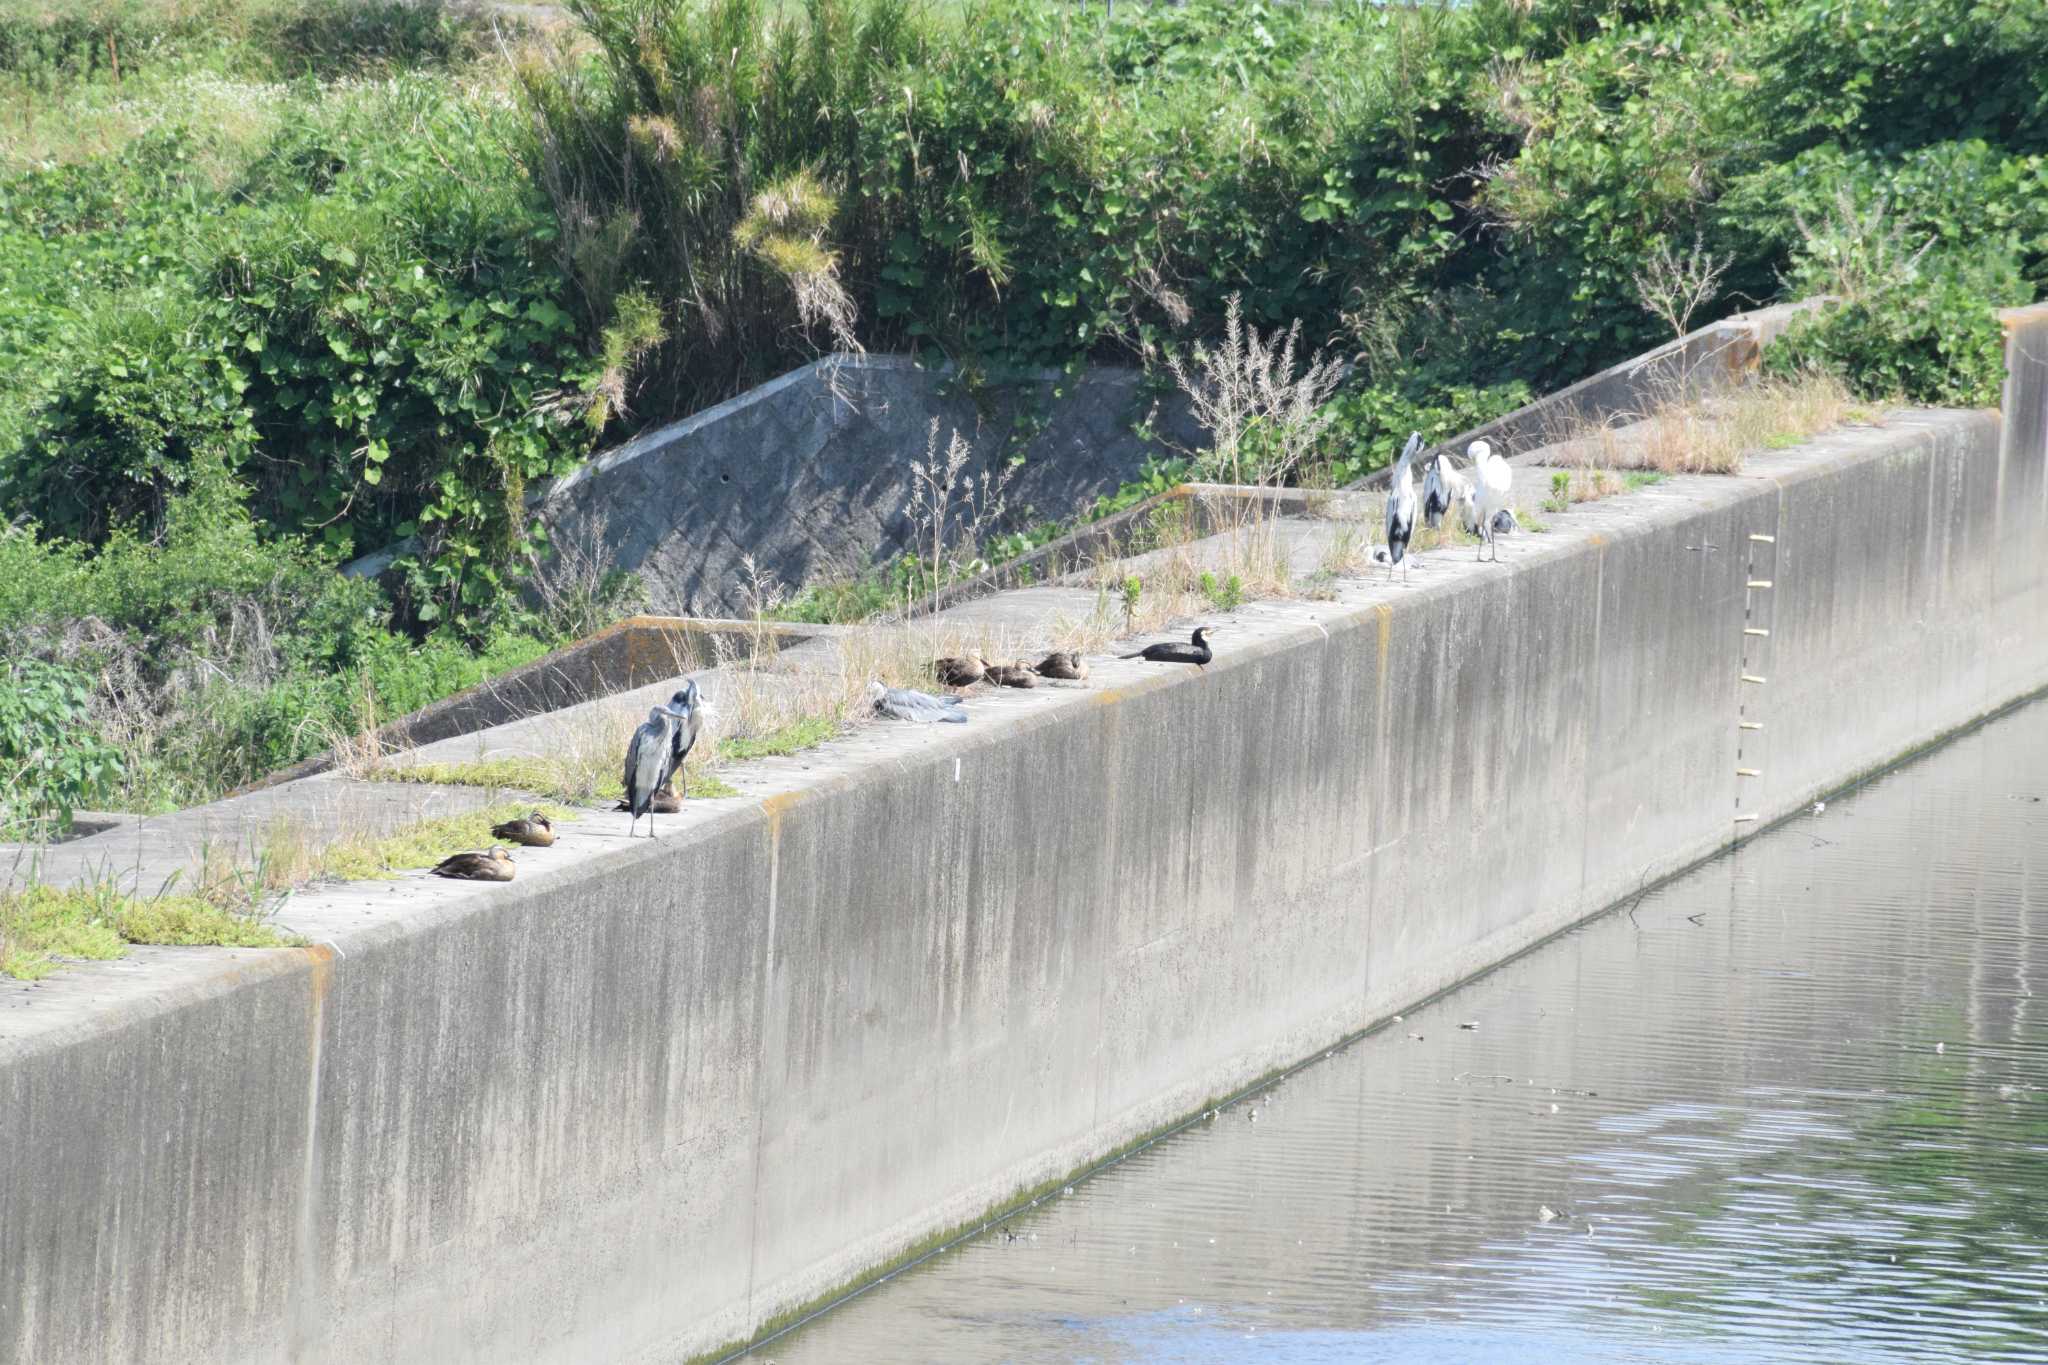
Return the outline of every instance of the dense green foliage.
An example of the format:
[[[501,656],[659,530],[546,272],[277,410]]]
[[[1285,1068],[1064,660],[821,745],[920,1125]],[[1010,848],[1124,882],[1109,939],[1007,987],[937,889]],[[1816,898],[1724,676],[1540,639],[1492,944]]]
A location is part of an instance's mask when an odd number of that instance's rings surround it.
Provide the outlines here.
[[[0,828],[59,833],[69,827],[74,810],[108,794],[123,770],[119,753],[90,728],[91,677],[80,672],[32,659],[17,659],[0,664]]]
[[[572,0],[576,30],[503,47],[433,3],[362,0],[54,0],[0,17],[0,517],[0,658],[39,660],[92,678],[93,726],[127,755],[116,798],[146,805],[205,793],[538,650],[553,634],[516,591],[547,545],[523,505],[527,488],[640,426],[699,409],[836,345],[925,352],[974,367],[1163,358],[1215,333],[1231,296],[1259,327],[1288,325],[1352,366],[1308,478],[1346,480],[1383,462],[1410,428],[1444,436],[1739,306],[1819,293],[1837,300],[1774,347],[1773,367],[1833,369],[1870,394],[1987,403],[1999,383],[1994,308],[2035,297],[2048,275],[2048,6],[2014,0],[1477,0],[1463,4],[1081,6],[1010,0],[929,9],[898,0]],[[929,586],[902,567],[795,609],[838,616]],[[386,588],[341,581],[340,559],[409,536],[416,547]],[[1052,533],[1024,518],[982,549],[1012,554]]]

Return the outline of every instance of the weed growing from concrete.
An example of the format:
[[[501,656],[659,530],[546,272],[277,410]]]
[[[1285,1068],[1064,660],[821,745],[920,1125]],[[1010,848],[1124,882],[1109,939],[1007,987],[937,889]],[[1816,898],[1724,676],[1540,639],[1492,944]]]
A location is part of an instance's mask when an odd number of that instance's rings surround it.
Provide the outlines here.
[[[278,947],[303,942],[279,932],[258,915],[220,905],[195,894],[128,895],[106,881],[64,888],[38,884],[0,891],[0,975],[31,980],[43,978],[77,960],[117,960],[134,943],[189,946]]]
[[[1650,471],[1660,473],[1736,473],[1750,452],[1799,444],[1811,436],[1851,421],[1870,420],[1869,410],[1858,407],[1840,381],[1825,375],[1808,375],[1793,379],[1761,379],[1730,391],[1664,403],[1637,420],[1592,425],[1567,434],[1551,463],[1578,470]]]

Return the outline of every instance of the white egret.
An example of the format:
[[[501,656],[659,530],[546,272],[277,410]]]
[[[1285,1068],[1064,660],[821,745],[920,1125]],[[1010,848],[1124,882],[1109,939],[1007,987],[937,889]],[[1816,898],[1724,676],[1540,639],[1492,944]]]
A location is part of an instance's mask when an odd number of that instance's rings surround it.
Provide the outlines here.
[[[1497,547],[1494,541],[1497,513],[1507,509],[1512,490],[1512,473],[1505,459],[1493,453],[1488,442],[1474,441],[1467,451],[1473,460],[1472,477],[1475,490],[1475,509],[1482,541],[1481,552],[1493,550],[1492,558],[1497,561]]]

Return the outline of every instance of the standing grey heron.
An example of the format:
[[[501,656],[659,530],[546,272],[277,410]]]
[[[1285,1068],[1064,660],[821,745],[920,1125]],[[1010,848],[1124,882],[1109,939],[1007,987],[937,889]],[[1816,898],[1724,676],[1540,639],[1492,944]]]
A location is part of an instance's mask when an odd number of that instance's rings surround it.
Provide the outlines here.
[[[1422,506],[1425,525],[1432,530],[1439,528],[1445,512],[1470,498],[1470,481],[1454,466],[1448,453],[1440,452],[1428,463],[1423,482]]]
[[[629,824],[629,838],[639,818],[644,815],[649,819],[650,837],[654,837],[651,806],[656,793],[666,786],[671,770],[675,730],[688,719],[668,705],[651,708],[647,720],[635,730],[627,748],[623,772],[623,783],[628,811],[632,818]]]
[[[1397,461],[1391,481],[1386,511],[1386,529],[1389,555],[1388,576],[1391,580],[1394,565],[1401,565],[1405,584],[1407,569],[1404,560],[1414,528],[1417,503],[1412,471],[1412,462],[1423,446],[1422,435],[1417,431],[1411,433]]]
[[[702,733],[704,705],[695,680],[688,680],[683,688],[672,695],[666,709],[680,717],[671,735],[670,753],[671,757],[668,779],[663,785],[664,794],[675,796],[678,810],[685,793],[684,762]],[[656,809],[650,805],[650,815]]]

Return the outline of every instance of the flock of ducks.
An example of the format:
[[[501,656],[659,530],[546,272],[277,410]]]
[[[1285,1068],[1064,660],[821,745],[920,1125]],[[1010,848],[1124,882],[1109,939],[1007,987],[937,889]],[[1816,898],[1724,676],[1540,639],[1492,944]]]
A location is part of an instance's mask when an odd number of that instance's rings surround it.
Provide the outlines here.
[[[624,798],[615,809],[630,814],[628,838],[644,816],[654,838],[653,816],[680,812],[684,799],[677,785],[685,760],[702,733],[704,702],[692,680],[663,704],[653,708],[628,742],[623,771]],[[1455,507],[1465,528],[1480,536],[1479,556],[1498,555],[1494,535],[1518,529],[1508,502],[1513,482],[1508,464],[1482,439],[1468,446],[1469,469],[1460,470],[1446,453],[1435,455],[1425,470],[1419,507],[1426,526],[1434,530]],[[963,690],[982,684],[1015,688],[1034,688],[1040,679],[1085,683],[1089,676],[1088,662],[1078,651],[1052,651],[1036,663],[990,661],[978,649],[932,661],[931,674],[941,686]],[[1387,505],[1387,547],[1374,557],[1407,573],[1406,558],[1419,506],[1412,465],[1424,446],[1420,432],[1411,433],[1395,465]],[[869,690],[874,709],[879,715],[914,723],[965,723],[969,718],[960,695],[888,687],[876,681]],[[489,851],[456,853],[431,869],[434,875],[455,879],[506,882],[515,876],[515,863],[507,848],[495,844]],[[1202,625],[1187,642],[1163,642],[1117,657],[1205,668],[1215,656],[1208,638],[1217,628]],[[552,822],[539,811],[492,827],[492,838],[523,846],[548,847],[556,841]]]
[[[993,663],[978,651],[970,650],[962,655],[937,658],[931,665],[932,676],[943,685],[964,690],[980,683],[1019,688],[1035,687],[1039,678],[1085,683],[1090,674],[1087,661],[1078,651],[1054,651],[1034,665]],[[875,711],[882,716],[913,723],[966,723],[968,716],[960,695],[932,693],[909,688],[890,688],[876,681],[869,689]],[[1194,629],[1191,642],[1164,642],[1118,657],[1205,667],[1214,658],[1207,637],[1216,627],[1206,626]]]

